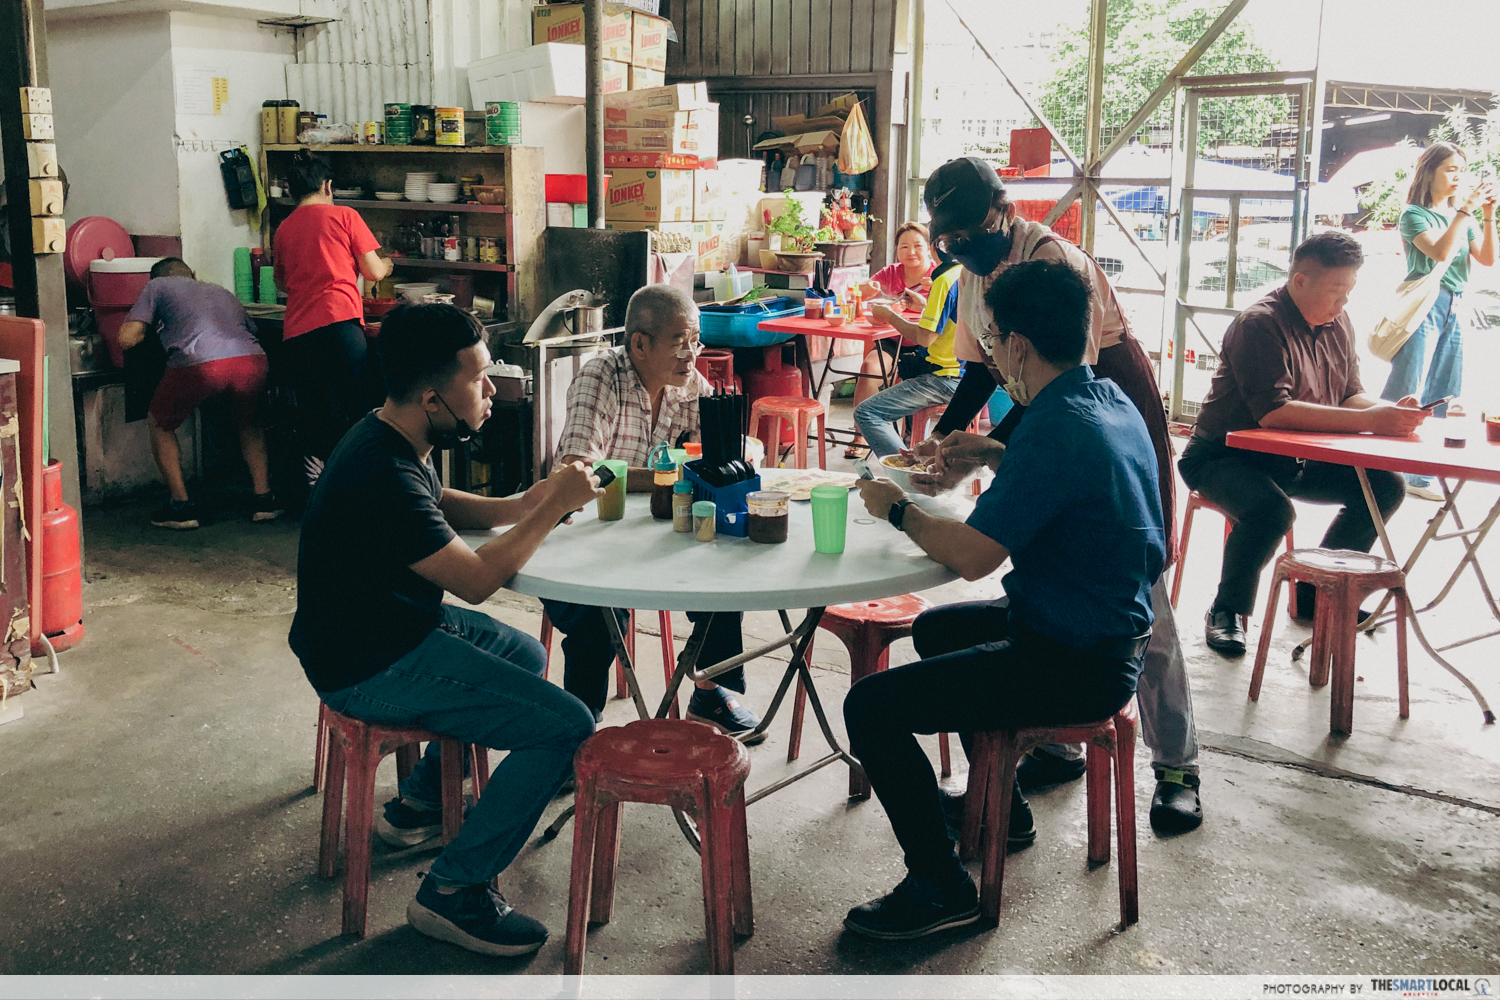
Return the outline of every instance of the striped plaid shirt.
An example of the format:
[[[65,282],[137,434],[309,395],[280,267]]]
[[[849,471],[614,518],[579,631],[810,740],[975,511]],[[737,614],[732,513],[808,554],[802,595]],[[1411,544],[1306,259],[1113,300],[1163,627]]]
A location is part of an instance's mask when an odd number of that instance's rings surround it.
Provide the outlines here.
[[[692,381],[685,387],[666,387],[659,415],[653,426],[650,398],[623,346],[605,352],[584,364],[568,389],[566,421],[556,454],[560,457],[574,455],[590,463],[605,459],[623,460],[635,468],[645,467],[651,449],[664,441],[674,447],[685,432],[696,438],[699,430],[698,396],[712,393],[712,387],[695,368]]]

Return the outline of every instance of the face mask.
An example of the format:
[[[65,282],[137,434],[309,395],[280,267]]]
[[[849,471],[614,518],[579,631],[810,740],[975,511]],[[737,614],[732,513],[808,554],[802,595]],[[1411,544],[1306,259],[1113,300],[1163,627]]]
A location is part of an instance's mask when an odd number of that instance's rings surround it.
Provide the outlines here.
[[[1009,254],[1012,240],[1009,233],[999,231],[980,234],[965,240],[948,250],[949,256],[971,272],[983,276],[991,274]]]
[[[1021,406],[1027,406],[1031,399],[1023,378],[1024,372],[1024,357],[1013,373],[1008,370],[1004,373],[1006,379],[1003,385],[1003,389],[1015,404]],[[1010,345],[1014,340],[1013,336],[1006,341],[1007,370],[1011,361]]]
[[[430,414],[426,415],[429,425],[427,437],[429,442],[436,450],[447,450],[455,448],[458,444],[467,443],[473,439],[474,431],[468,424],[454,413],[440,394],[435,393],[436,397],[454,418],[455,426],[451,429],[438,429],[432,424]]]

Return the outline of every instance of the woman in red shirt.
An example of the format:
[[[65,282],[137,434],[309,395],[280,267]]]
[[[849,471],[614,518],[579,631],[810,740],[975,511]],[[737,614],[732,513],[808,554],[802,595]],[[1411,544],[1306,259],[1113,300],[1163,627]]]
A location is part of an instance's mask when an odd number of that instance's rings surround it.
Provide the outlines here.
[[[896,232],[896,261],[878,271],[861,286],[861,295],[867,298],[882,296],[893,298],[906,297],[905,307],[919,311],[925,307],[925,297],[931,286],[931,275],[935,266],[927,228],[919,223],[910,221],[901,225]],[[891,338],[877,342],[877,347],[866,354],[861,369],[863,376],[857,380],[854,402],[856,406],[880,390],[878,378],[883,368],[875,351],[884,350],[888,356],[884,370],[890,371],[898,350],[899,338]],[[845,452],[846,458],[859,458],[868,450],[861,436],[857,435]]]
[[[288,172],[288,183],[299,205],[275,230],[275,279],[288,296],[280,355],[296,394],[298,432],[311,484],[345,432],[377,402],[368,386],[362,298],[358,282],[361,275],[373,283],[387,277],[393,269],[392,261],[378,255],[379,244],[356,210],[332,204],[332,168],[326,160],[300,150]]]

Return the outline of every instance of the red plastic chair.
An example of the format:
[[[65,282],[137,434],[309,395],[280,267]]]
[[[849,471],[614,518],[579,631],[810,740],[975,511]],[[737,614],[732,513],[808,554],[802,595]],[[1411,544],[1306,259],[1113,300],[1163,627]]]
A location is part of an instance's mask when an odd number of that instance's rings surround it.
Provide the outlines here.
[[[1263,624],[1249,692],[1250,701],[1258,701],[1274,625],[1273,609],[1283,582],[1294,579],[1315,586],[1317,595],[1309,669],[1309,686],[1320,687],[1331,682],[1330,732],[1352,734],[1352,722],[1358,612],[1361,601],[1371,593],[1388,589],[1395,599],[1397,632],[1398,713],[1401,720],[1409,717],[1407,658],[1407,624],[1408,602],[1402,569],[1390,560],[1360,552],[1312,548],[1292,550],[1276,561],[1267,616]]]
[[[807,469],[807,439],[810,420],[816,418],[817,433],[818,469],[826,469],[826,413],[820,401],[798,396],[767,396],[756,399],[752,404],[749,423],[751,436],[759,437],[765,446],[767,468],[778,467],[781,421],[786,420],[794,425],[794,468]],[[763,421],[771,423],[769,433],[761,433]]]
[[[676,661],[671,612],[659,611],[660,640],[665,681],[670,684]],[[551,646],[554,626],[544,609],[539,638],[546,651],[546,664],[543,675],[545,679],[550,673]],[[615,664],[616,686],[616,698],[623,699],[629,697],[629,691],[622,662],[616,657]],[[632,609],[625,634],[626,647],[634,663],[635,659],[636,612]],[[678,717],[679,711],[675,697],[670,712],[673,718]]]
[[[587,924],[608,923],[613,913],[623,802],[639,802],[666,805],[695,817],[700,837],[703,892],[710,975],[734,973],[734,935],[749,936],[754,931],[744,787],[750,768],[749,752],[742,744],[703,725],[684,721],[651,719],[601,730],[580,747],[573,762],[577,782],[575,824],[565,952],[565,975],[581,975],[584,970]]]
[[[1055,743],[1087,743],[1086,791],[1088,824],[1088,857],[1091,865],[1109,862],[1110,803],[1109,788],[1112,769],[1119,859],[1118,876],[1122,927],[1139,921],[1134,790],[1134,755],[1137,718],[1133,700],[1111,718],[1072,726],[1019,728],[975,734],[959,855],[966,860],[982,856],[980,899],[982,911],[991,922],[998,924],[1012,793],[1016,770],[1022,756],[1033,746]]]
[[[1224,537],[1226,541],[1236,521],[1229,514],[1196,491],[1190,491],[1184,516],[1177,561],[1173,573],[1170,601],[1173,608],[1177,608],[1182,579],[1195,512],[1200,508],[1220,514],[1225,520]],[[1289,530],[1285,537],[1286,550],[1289,554],[1294,548],[1294,530]],[[1288,613],[1296,617],[1295,587],[1289,595]],[[1266,607],[1273,606],[1274,601]]]
[[[932,605],[920,595],[909,594],[885,599],[830,606],[825,609],[819,625],[839,638],[847,648],[851,663],[851,686],[868,675],[888,669],[890,644],[909,635],[916,618]],[[789,763],[798,760],[806,705],[806,690],[800,675],[797,681],[787,759]],[[849,797],[865,799],[870,796],[870,783],[862,771],[850,769]],[[939,733],[939,746],[942,776],[951,776],[951,758],[948,733]],[[806,656],[811,662],[813,642],[809,640]]]
[[[341,815],[345,832],[346,863],[342,932],[364,938],[366,929],[376,770],[381,760],[389,754],[437,739],[442,747],[442,820],[444,845],[456,836],[463,822],[462,753],[469,752],[476,795],[481,795],[489,777],[488,749],[473,743],[462,747],[458,741],[420,729],[378,726],[344,716],[323,705],[319,716],[328,724],[328,778],[324,794],[318,865],[319,877],[330,878],[336,873]],[[348,792],[345,804],[346,779]]]

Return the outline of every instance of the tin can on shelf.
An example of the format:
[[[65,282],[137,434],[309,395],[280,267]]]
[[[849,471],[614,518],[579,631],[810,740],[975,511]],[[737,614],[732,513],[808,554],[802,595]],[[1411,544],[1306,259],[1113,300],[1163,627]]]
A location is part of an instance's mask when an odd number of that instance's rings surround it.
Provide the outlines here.
[[[464,146],[464,109],[460,107],[435,107],[434,112],[434,126],[435,144],[445,146]]]
[[[459,190],[460,200],[467,202],[475,198],[473,189],[475,185],[483,185],[484,181],[482,176],[463,176],[459,178]]]
[[[279,111],[281,100],[265,100],[262,105],[261,118],[261,140],[263,145],[273,145],[279,143]]]
[[[362,133],[361,138],[363,143],[369,145],[378,145],[383,144],[384,132],[384,123],[380,121],[365,121],[362,126]]]
[[[459,246],[459,238],[450,236],[442,238],[442,255],[444,260],[451,261],[458,261],[462,258]]]
[[[295,144],[297,140],[300,105],[296,100],[282,100],[278,109],[278,134],[279,144],[288,145]]]
[[[310,111],[300,111],[297,116],[297,130],[296,135],[299,136],[308,131],[317,127],[317,115]],[[294,142],[301,140],[294,138]]]
[[[479,261],[479,251],[478,240],[475,236],[470,236],[465,239],[463,255],[463,260],[468,261]]]

